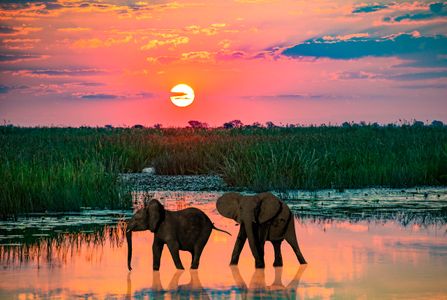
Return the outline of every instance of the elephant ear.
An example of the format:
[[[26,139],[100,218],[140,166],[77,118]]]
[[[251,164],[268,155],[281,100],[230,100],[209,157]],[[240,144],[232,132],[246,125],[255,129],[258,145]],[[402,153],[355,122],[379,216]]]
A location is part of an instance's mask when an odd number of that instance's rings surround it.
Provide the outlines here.
[[[280,199],[272,194],[273,193],[266,192],[268,193],[261,193],[255,196],[260,200],[260,205],[258,217],[258,222],[260,223],[264,223],[270,220],[276,216],[280,211],[282,206],[282,203]]]
[[[239,222],[239,203],[241,196],[239,193],[231,192],[230,193],[226,193],[217,199],[216,206],[217,209],[219,213],[223,216],[234,220],[238,222]]]
[[[148,227],[151,232],[156,232],[160,223],[163,221],[165,214],[165,210],[163,206],[158,200],[153,199],[147,204],[146,208],[148,213]]]

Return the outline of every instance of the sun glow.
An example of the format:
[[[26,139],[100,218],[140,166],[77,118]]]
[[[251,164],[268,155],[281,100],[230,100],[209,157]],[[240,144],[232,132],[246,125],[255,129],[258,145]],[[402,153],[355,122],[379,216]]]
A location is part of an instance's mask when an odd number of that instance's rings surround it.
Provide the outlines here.
[[[194,90],[189,86],[185,84],[178,84],[171,89],[172,94],[170,98],[172,103],[177,106],[180,107],[184,107],[189,106],[193,102],[195,97]]]

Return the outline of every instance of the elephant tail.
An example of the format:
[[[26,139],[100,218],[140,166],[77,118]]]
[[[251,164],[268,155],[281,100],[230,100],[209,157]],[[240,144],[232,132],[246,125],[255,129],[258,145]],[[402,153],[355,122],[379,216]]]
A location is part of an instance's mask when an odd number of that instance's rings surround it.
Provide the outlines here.
[[[218,231],[220,231],[225,233],[231,236],[231,232],[230,234],[229,232],[218,228],[214,226],[214,223],[212,228]]]

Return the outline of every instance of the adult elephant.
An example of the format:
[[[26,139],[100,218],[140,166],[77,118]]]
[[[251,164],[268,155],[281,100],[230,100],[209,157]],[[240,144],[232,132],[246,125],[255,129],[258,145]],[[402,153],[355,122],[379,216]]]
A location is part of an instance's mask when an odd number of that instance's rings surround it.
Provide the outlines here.
[[[238,263],[240,254],[247,238],[248,238],[250,248],[255,260],[255,264],[256,268],[264,268],[264,247],[265,241],[270,241],[273,245],[275,254],[275,258],[273,266],[282,266],[281,244],[284,239],[289,243],[295,253],[300,264],[307,264],[303,256],[297,242],[294,224],[293,215],[287,205],[271,193],[262,193],[255,195],[247,196],[232,192],[223,194],[217,201],[216,206],[219,213],[223,216],[234,220],[240,224],[240,229],[232,254],[230,265],[237,265]]]

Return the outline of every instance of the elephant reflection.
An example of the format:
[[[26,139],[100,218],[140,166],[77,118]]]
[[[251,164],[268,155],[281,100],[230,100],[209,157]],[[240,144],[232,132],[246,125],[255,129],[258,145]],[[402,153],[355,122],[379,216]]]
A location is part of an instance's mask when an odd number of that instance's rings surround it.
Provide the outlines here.
[[[248,288],[240,273],[238,266],[231,266],[232,276],[241,295],[241,299],[297,299],[297,290],[302,276],[307,266],[305,265],[300,265],[294,277],[288,285],[284,286],[282,282],[283,267],[275,267],[275,275],[273,283],[267,287],[265,277],[265,269],[255,269],[255,270],[252,276]]]
[[[177,270],[173,275],[168,285],[168,289],[163,289],[161,282],[160,274],[161,273],[157,271],[153,272],[152,283],[152,290],[148,298],[161,299],[211,299],[204,288],[203,288],[199,277],[198,270],[190,270],[190,283],[183,285],[179,285],[180,278],[184,272],[183,270]]]
[[[261,193],[256,195],[248,196],[233,192],[222,194],[216,203],[216,207],[219,213],[223,216],[232,219],[240,224],[240,230],[233,249],[230,265],[237,265],[238,263],[240,254],[247,239],[252,253],[255,259],[255,264],[256,268],[264,268],[264,247],[265,241],[270,241],[274,248],[275,258],[273,266],[278,267],[283,265],[281,250],[281,244],[284,239],[290,244],[300,264],[307,264],[297,242],[293,216],[288,206],[277,197],[270,193]]]

